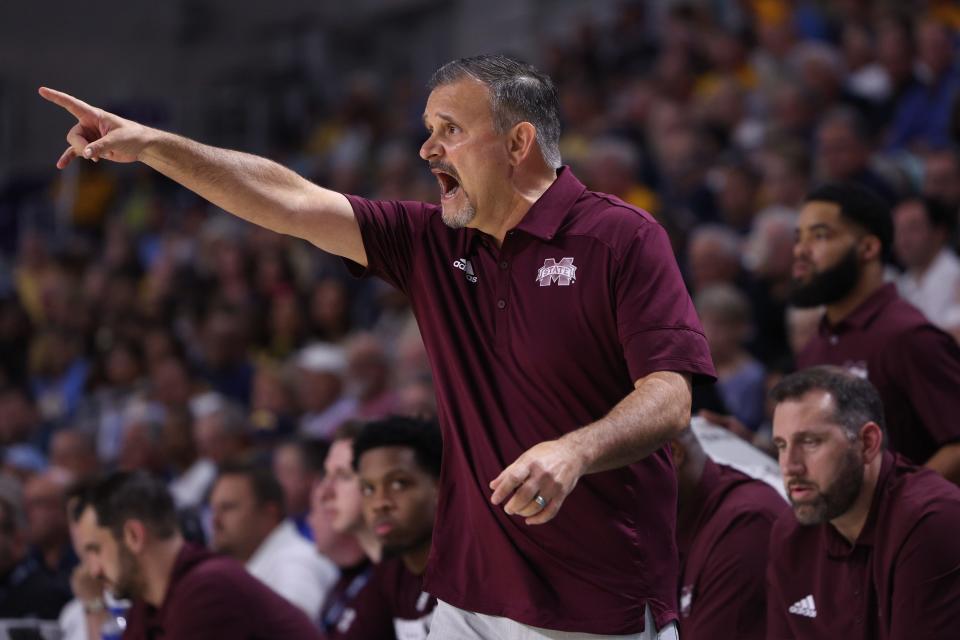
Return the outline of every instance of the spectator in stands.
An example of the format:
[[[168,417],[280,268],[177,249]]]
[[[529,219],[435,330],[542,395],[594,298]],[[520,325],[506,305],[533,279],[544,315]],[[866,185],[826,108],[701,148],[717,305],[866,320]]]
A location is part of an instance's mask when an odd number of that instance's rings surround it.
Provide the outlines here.
[[[364,518],[382,545],[383,559],[376,568],[370,582],[353,604],[352,624],[339,628],[332,638],[359,639],[389,637],[396,629],[397,637],[426,639],[437,600],[422,590],[421,582],[430,552],[434,519],[437,504],[442,445],[439,427],[436,423],[395,417],[367,424],[353,441],[354,467],[358,474],[363,501]],[[461,634],[455,629],[433,629],[434,636],[454,638]]]
[[[20,488],[17,482],[7,477],[0,476],[0,619],[34,617],[55,620],[62,608],[71,598],[70,590],[60,583],[55,576],[44,570],[39,559],[28,553],[27,543],[28,531],[22,504]]]
[[[960,340],[960,260],[949,245],[958,215],[941,202],[928,198],[911,198],[901,202],[893,211],[895,254],[905,270],[897,279],[896,284],[901,296],[922,311],[929,321]]]
[[[0,446],[8,446],[40,437],[41,419],[37,407],[27,389],[17,386],[0,387]]]
[[[960,482],[960,426],[954,418],[960,410],[960,348],[951,337],[933,326],[914,307],[900,299],[892,283],[883,284],[883,256],[892,249],[893,231],[889,208],[879,197],[856,183],[829,184],[814,190],[801,210],[795,249],[793,304],[802,307],[826,306],[826,311],[816,334],[796,359],[799,369],[820,364],[839,364],[868,378],[878,389],[884,402],[890,448],[919,464],[925,464],[955,482]]]
[[[960,623],[960,546],[956,542],[956,532],[960,526],[960,491],[935,473],[913,466],[905,457],[884,450],[884,409],[878,393],[868,381],[833,367],[817,367],[788,376],[772,391],[776,403],[773,432],[783,478],[794,511],[779,517],[770,536],[767,637],[772,638],[950,638]]]
[[[349,395],[356,398],[358,404],[354,414],[357,420],[381,419],[397,411],[397,393],[390,387],[392,370],[391,364],[384,341],[372,333],[357,333],[350,338],[346,347],[347,369],[347,387]]]
[[[744,294],[731,284],[715,284],[700,290],[694,297],[694,304],[701,320],[718,377],[716,385],[726,409],[737,418],[751,431],[756,431],[764,419],[765,381],[765,368],[744,348],[752,330],[750,303]]]
[[[197,395],[191,401],[191,411],[194,420],[193,427],[194,437],[197,453],[201,460],[205,460],[216,466],[238,459],[244,455],[249,447],[249,427],[241,408],[214,392]]]
[[[870,136],[862,117],[850,108],[838,107],[824,115],[817,128],[816,137],[816,166],[821,181],[826,182],[853,181],[873,191],[890,205],[896,200],[896,194],[892,186],[870,166],[872,147]]]
[[[952,213],[951,227],[957,228],[960,217],[960,151],[953,147],[931,151],[923,159],[922,194],[928,197],[942,202]],[[951,238],[952,242],[956,243],[957,238]]]
[[[214,307],[209,313],[203,326],[202,343],[202,356],[199,367],[201,377],[207,381],[215,391],[242,405],[246,405],[249,401],[254,369],[246,352],[249,336],[246,324],[239,307],[222,303]]]
[[[268,447],[293,435],[296,429],[296,421],[295,382],[290,369],[268,360],[262,360],[257,366],[254,378],[249,419],[255,440],[261,445]]]
[[[211,492],[210,503],[213,519],[212,548],[244,563],[248,571],[280,595],[305,612],[312,621],[317,619],[329,591],[337,579],[337,570],[329,560],[317,554],[310,543],[299,534],[291,521],[285,519],[283,490],[269,469],[246,464],[229,464],[221,466]]]
[[[49,468],[48,470],[32,477],[23,485],[23,503],[31,552],[41,570],[58,582],[60,591],[68,592],[70,577],[77,560],[71,544],[66,511],[66,491],[71,480],[69,473],[59,468]]]
[[[746,475],[729,466],[716,463],[705,453],[693,431],[688,429],[670,444],[678,476],[678,508],[677,539],[681,563],[679,591],[681,637],[685,640],[705,640],[728,637],[743,640],[765,640],[766,592],[765,573],[770,530],[777,517],[788,510],[787,505],[774,489],[764,482]]]
[[[343,349],[332,344],[315,343],[302,349],[296,357],[298,370],[297,383],[297,396],[303,414],[299,429],[302,434],[315,438],[329,439],[336,428],[352,417],[356,409],[356,399],[344,395],[344,377],[346,373],[347,363]]]
[[[917,48],[918,82],[902,96],[897,104],[888,136],[888,148],[921,151],[933,148],[941,148],[950,142],[950,114],[960,90],[960,73],[954,59],[954,34],[949,27],[929,17],[923,17],[915,24],[914,35]]]
[[[359,480],[353,466],[353,441],[360,430],[360,423],[347,423],[336,432],[324,464],[324,477],[314,485],[311,502],[310,524],[314,534],[317,551],[334,562],[340,570],[340,579],[330,592],[320,618],[321,631],[329,635],[343,625],[344,632],[352,622],[347,612],[352,610],[353,604],[368,582],[375,563],[380,561],[380,543],[364,520]]]
[[[687,249],[689,281],[693,292],[698,292],[711,285],[735,283],[741,274],[742,241],[734,231],[725,226],[712,224],[697,227],[691,235]]]
[[[301,439],[288,441],[279,445],[273,452],[272,463],[273,472],[283,491],[285,512],[300,534],[308,540],[313,540],[308,521],[308,513],[310,509],[310,496],[313,485],[322,476],[324,460],[327,454],[328,444],[322,441]]]
[[[138,640],[160,637],[173,638],[241,639],[274,638],[315,639],[321,636],[303,613],[248,573],[239,562],[231,558],[220,557],[184,541],[178,529],[172,500],[162,481],[143,472],[112,474],[76,501],[72,514],[83,541],[82,560],[91,576],[103,579],[114,594],[132,600],[124,638]]]
[[[96,475],[99,469],[99,462],[97,458],[95,441],[89,434],[75,428],[57,430],[51,437],[49,463],[53,466],[67,471],[75,481],[81,481]]]
[[[143,470],[159,474],[166,471],[162,445],[162,433],[165,417],[163,409],[158,405],[144,402],[140,400],[134,400],[124,411],[116,468],[123,471]]]

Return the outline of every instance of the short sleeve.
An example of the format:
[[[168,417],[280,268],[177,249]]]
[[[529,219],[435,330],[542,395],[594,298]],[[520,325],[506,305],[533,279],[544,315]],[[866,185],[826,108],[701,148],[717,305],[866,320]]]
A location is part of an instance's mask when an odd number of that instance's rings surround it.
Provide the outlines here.
[[[429,205],[421,202],[393,201],[373,201],[349,194],[347,198],[353,208],[360,230],[368,264],[366,269],[351,260],[343,259],[354,276],[376,275],[382,278],[402,291],[408,293],[414,262],[414,256],[429,220],[430,214]]]
[[[632,379],[636,380],[656,371],[668,370],[691,374],[696,382],[713,381],[716,376],[705,336],[682,278],[667,235],[661,226],[655,223],[644,223],[636,231],[634,241],[630,243],[620,259],[614,284],[619,337]]]

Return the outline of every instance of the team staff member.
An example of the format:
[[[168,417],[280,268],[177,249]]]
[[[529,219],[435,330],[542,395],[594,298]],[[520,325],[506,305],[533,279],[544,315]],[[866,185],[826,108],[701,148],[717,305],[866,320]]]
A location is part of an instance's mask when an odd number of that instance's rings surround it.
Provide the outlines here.
[[[82,562],[90,575],[103,581],[117,598],[131,599],[133,603],[127,617],[125,640],[217,640],[320,639],[320,634],[304,613],[247,572],[243,565],[231,558],[215,556],[209,551],[185,542],[179,532],[172,498],[161,480],[144,472],[119,473],[108,476],[72,502],[77,539],[81,541]]]
[[[399,287],[411,301],[431,360],[444,439],[444,463],[433,547],[424,587],[448,604],[441,615],[467,618],[477,613],[547,630],[656,638],[674,633],[678,563],[675,544],[676,480],[665,444],[689,422],[691,379],[714,377],[709,351],[663,228],[648,214],[607,195],[589,192],[559,160],[559,101],[551,80],[534,68],[503,56],[483,56],[449,63],[435,73],[424,115],[428,138],[420,151],[440,183],[440,206],[408,202],[373,202],[324,190],[267,160],[205,146],[124,120],[56,91],[40,92],[78,117],[58,167],[77,157],[144,162],[235,214],[277,231],[301,236]]]
[[[717,638],[734,638],[738,640],[763,640],[766,636],[766,551],[773,522],[789,508],[782,497],[769,485],[710,459],[692,430],[688,429],[670,444],[677,469],[679,490],[677,539],[680,556],[680,633],[682,640],[709,640]]]
[[[794,305],[810,307],[825,305],[826,311],[818,331],[796,359],[799,368],[825,364],[841,366],[868,378],[877,387],[884,404],[890,448],[918,464],[924,464],[955,483],[960,483],[960,399],[960,348],[952,337],[930,324],[918,310],[900,298],[893,283],[883,283],[883,255],[891,249],[892,227],[889,207],[877,196],[857,184],[841,183],[824,185],[809,194],[799,216],[794,256]]]
[[[333,638],[340,640],[386,639],[395,637],[404,640],[426,640],[437,600],[423,590],[423,576],[430,550],[436,511],[442,447],[439,427],[435,422],[399,417],[368,423],[353,442],[353,462],[362,495],[364,520],[382,544],[383,559],[376,567],[369,583],[356,597]]]
[[[883,448],[883,408],[878,394],[869,382],[835,367],[816,367],[786,377],[771,393],[777,403],[773,421],[773,434],[784,481],[794,511],[777,520],[770,538],[768,613],[768,639],[833,638],[875,640],[917,638],[928,640],[956,638],[960,622],[960,546],[955,539],[960,528],[960,490],[930,470],[917,467]]]

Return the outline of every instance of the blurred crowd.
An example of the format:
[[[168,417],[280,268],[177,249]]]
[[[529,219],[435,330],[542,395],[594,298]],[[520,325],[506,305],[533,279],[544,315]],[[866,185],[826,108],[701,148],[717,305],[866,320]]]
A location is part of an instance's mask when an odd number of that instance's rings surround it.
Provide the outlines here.
[[[271,465],[284,492],[285,511],[306,538],[311,484],[321,474],[326,447],[343,424],[399,414],[429,416],[435,411],[431,374],[418,330],[403,296],[380,281],[353,281],[340,261],[299,240],[254,227],[214,209],[146,168],[75,162],[71,172],[45,178],[35,197],[9,187],[0,192],[0,225],[5,230],[0,261],[0,489],[0,576],[15,569],[41,576],[65,597],[45,617],[69,599],[73,555],[62,501],[70,483],[104,470],[148,470],[166,479],[178,510],[190,515],[198,541],[210,536],[209,494],[219,466],[248,457]],[[936,324],[960,338],[960,267],[957,226],[960,203],[960,75],[956,45],[960,11],[953,2],[909,2],[744,0],[730,3],[672,2],[654,24],[643,2],[628,2],[607,25],[584,20],[566,38],[544,44],[537,62],[558,84],[564,116],[563,159],[587,185],[650,211],[667,229],[707,335],[720,379],[713,390],[699,391],[698,406],[735,418],[752,433],[769,427],[768,388],[792,367],[792,357],[816,328],[820,311],[788,306],[796,212],[810,188],[829,179],[860,182],[888,200],[894,211],[895,240],[887,277]],[[436,201],[439,189],[416,152],[424,136],[420,115],[427,90],[409,79],[358,73],[341,81],[349,90],[308,123],[298,149],[282,145],[279,160],[330,189],[372,197]]]

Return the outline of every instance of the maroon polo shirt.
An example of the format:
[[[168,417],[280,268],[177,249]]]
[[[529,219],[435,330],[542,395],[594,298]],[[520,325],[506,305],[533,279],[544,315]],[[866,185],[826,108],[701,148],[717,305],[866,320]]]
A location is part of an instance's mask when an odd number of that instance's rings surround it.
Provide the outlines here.
[[[840,638],[846,640],[955,639],[960,636],[960,544],[956,541],[960,526],[960,490],[934,472],[914,466],[901,456],[885,451],[878,483],[863,530],[853,546],[828,523],[802,527],[791,512],[776,521],[771,535],[768,570],[768,639]]]
[[[770,531],[777,518],[790,510],[785,500],[770,486],[728,466],[715,463],[708,459],[705,464],[702,477],[695,493],[681,511],[677,535],[681,566],[680,595],[680,635],[685,640],[711,640],[719,638],[735,638],[739,640],[764,640],[766,630],[766,589],[765,574]]]
[[[388,640],[394,638],[402,640],[426,640],[437,600],[423,590],[423,579],[409,571],[399,557],[385,560],[374,568],[370,581],[362,588],[343,614],[335,630],[330,636],[331,640]]]
[[[462,609],[504,617],[542,628],[609,634],[635,633],[643,629],[645,605],[649,604],[660,627],[676,617],[677,558],[675,544],[676,478],[667,447],[630,466],[582,477],[554,521],[533,527],[490,503],[489,482],[534,444],[554,439],[601,418],[634,389],[634,381],[659,370],[689,373],[697,380],[714,376],[709,350],[664,231],[650,215],[608,195],[590,192],[565,168],[498,249],[493,240],[475,229],[453,230],[443,224],[438,206],[415,202],[373,202],[351,196],[372,273],[397,286],[409,296],[432,365],[444,448],[438,511],[425,586],[434,596]]]
[[[865,376],[878,390],[884,406],[888,447],[922,465],[942,446],[960,440],[960,392],[960,348],[953,338],[928,322],[921,312],[900,297],[892,283],[884,285],[839,323],[831,325],[824,316],[818,331],[797,358],[798,368],[827,364],[840,366]]]
[[[270,640],[277,638],[287,638],[301,640],[321,640],[321,635],[304,613],[247,572],[243,565],[233,559],[216,555],[198,546],[185,544],[176,558],[163,604],[158,609],[142,601],[135,602],[128,616],[124,640]]]

